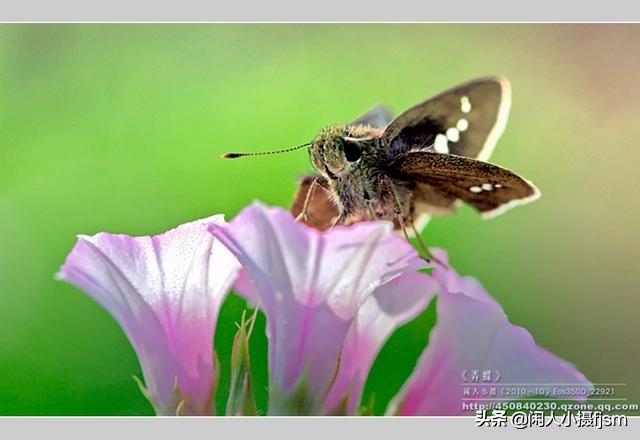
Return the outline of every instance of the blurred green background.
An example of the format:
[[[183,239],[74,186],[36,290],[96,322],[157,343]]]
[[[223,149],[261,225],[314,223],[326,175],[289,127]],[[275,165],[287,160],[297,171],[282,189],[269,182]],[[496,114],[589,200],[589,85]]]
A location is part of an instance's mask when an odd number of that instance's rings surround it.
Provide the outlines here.
[[[52,279],[79,233],[111,232],[154,235],[184,222],[221,212],[231,217],[256,198],[273,205],[289,205],[297,178],[311,169],[306,153],[224,162],[217,157],[229,149],[254,151],[297,145],[310,139],[323,125],[349,121],[377,103],[388,103],[398,112],[439,91],[476,76],[501,73],[512,80],[513,104],[509,123],[491,161],[513,169],[535,182],[544,194],[539,201],[487,222],[466,207],[452,217],[433,220],[423,235],[429,244],[445,247],[459,272],[476,275],[503,305],[512,322],[528,328],[540,344],[577,365],[593,382],[624,382],[617,395],[640,404],[638,290],[640,249],[637,231],[639,204],[640,25],[0,25],[0,415],[140,415],[153,413],[130,377],[141,372],[125,335],[107,313],[77,289]],[[435,316],[432,308],[390,341],[373,368],[365,399],[375,390],[378,413],[411,371]],[[223,308],[215,343],[223,364],[218,406],[222,407],[228,389],[228,348],[244,303],[231,296]],[[264,333],[257,331],[252,343],[255,378],[260,408],[266,403],[266,350]]]

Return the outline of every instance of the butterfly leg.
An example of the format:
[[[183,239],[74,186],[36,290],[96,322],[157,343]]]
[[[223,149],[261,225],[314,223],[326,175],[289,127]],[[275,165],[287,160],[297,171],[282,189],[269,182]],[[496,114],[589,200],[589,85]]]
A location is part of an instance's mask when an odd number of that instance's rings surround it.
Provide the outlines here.
[[[307,192],[303,206],[300,214],[296,217],[296,221],[308,221],[308,209],[313,196],[313,194],[318,185],[318,178],[315,178],[312,182]]]
[[[368,204],[368,208],[369,220],[372,221],[373,221],[377,219],[373,205],[370,203]]]
[[[394,218],[398,223],[406,240],[411,244],[402,210],[402,205],[392,182],[391,179],[385,176],[378,176],[378,188],[381,189],[380,194],[383,205],[386,204],[384,199],[388,199],[393,207],[393,214]],[[427,256],[422,258],[429,262],[431,261],[431,256],[428,250],[422,241],[414,226],[413,222],[411,222],[411,226],[416,235],[421,251]]]
[[[347,217],[347,215],[343,213],[340,213],[333,221],[330,227],[331,228],[335,227],[333,226],[338,226],[342,224],[343,224]]]
[[[300,221],[307,222],[309,219],[308,215],[309,213],[309,208],[313,199],[313,197],[317,188],[320,187],[328,191],[329,189],[328,184],[324,178],[320,176],[314,176],[305,195],[305,197],[302,208],[300,212],[296,218],[296,221]]]
[[[396,220],[397,220],[401,227],[404,236],[407,241],[407,242],[411,243],[409,236],[406,229],[406,224],[405,226],[404,220],[401,214],[396,212],[394,215],[395,219]]]
[[[411,221],[411,227],[417,240],[420,247],[427,255],[430,255],[426,246],[423,240],[422,239],[420,234],[416,228],[414,223],[415,222]]]

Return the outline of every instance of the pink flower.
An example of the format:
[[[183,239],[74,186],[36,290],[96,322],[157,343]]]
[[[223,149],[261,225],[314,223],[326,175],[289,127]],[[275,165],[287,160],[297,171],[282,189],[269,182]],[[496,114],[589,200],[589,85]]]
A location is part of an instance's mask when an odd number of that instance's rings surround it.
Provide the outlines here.
[[[323,233],[295,221],[289,212],[256,203],[244,210],[225,227],[212,227],[212,232],[238,259],[253,281],[266,316],[269,341],[270,403],[269,408],[270,414],[307,414],[320,412],[322,403],[336,375],[341,351],[350,327],[360,307],[377,288],[406,272],[412,272],[423,266],[424,262],[407,242],[392,231],[392,224],[384,222],[363,223],[348,227],[338,227]]]
[[[437,323],[430,336],[428,345],[418,362],[416,368],[398,395],[391,403],[388,413],[403,415],[459,415],[472,412],[471,408],[464,411],[462,404],[484,403],[497,400],[513,400],[524,396],[506,397],[498,391],[504,387],[499,384],[532,384],[539,385],[551,390],[558,388],[592,390],[592,385],[575,367],[537,346],[529,333],[524,329],[509,323],[504,312],[475,279],[461,276],[448,266],[440,266],[434,270],[433,276],[441,285],[441,291],[437,298]],[[474,388],[480,392],[484,389],[497,388],[497,395],[492,397],[472,394],[465,396],[464,392],[465,386],[471,393]],[[434,255],[446,264],[446,254],[441,251],[433,251]],[[489,370],[488,382],[483,381],[482,374]],[[479,374],[478,383],[474,382],[474,374]],[[497,383],[489,382],[496,379],[496,375],[500,377]],[[573,384],[564,387],[554,384]],[[549,397],[566,398],[560,395]],[[528,386],[529,391],[536,386]]]
[[[329,414],[340,414],[357,415],[360,407],[363,388],[374,360],[385,343],[397,328],[413,319],[425,309],[437,291],[438,285],[433,278],[418,272],[413,272],[402,275],[377,288],[361,307],[346,337],[342,353],[339,372],[324,405]]]
[[[121,325],[135,349],[140,362],[146,385],[145,392],[159,415],[185,414],[204,415],[212,414],[212,398],[215,386],[213,358],[213,336],[219,309],[232,283],[239,266],[235,258],[206,230],[209,224],[224,225],[223,216],[215,216],[187,224],[157,236],[134,237],[102,233],[92,236],[79,236],[77,242],[57,276],[83,290],[105,308]]]

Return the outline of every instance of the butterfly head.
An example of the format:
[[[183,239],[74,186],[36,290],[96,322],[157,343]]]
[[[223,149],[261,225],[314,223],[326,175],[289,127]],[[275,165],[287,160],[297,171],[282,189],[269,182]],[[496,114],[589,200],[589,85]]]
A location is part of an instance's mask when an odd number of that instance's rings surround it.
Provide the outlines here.
[[[310,157],[313,165],[321,174],[331,180],[335,180],[341,176],[348,174],[353,168],[361,157],[363,150],[363,144],[359,127],[334,125],[322,129],[312,142],[309,151]]]

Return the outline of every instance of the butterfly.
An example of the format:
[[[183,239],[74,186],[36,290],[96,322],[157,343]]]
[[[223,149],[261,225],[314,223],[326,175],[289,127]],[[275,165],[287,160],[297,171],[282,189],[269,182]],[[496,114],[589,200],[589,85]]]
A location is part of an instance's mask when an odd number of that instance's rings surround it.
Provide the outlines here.
[[[301,221],[322,231],[335,225],[346,225],[365,220],[389,220],[406,233],[418,235],[432,215],[444,215],[454,212],[461,202],[471,206],[485,218],[494,217],[513,207],[533,201],[541,195],[533,184],[512,171],[487,162],[506,124],[511,102],[510,83],[504,76],[493,76],[473,80],[443,92],[407,110],[394,119],[386,107],[380,105],[349,124],[327,126],[308,144],[311,161],[317,173],[301,179],[290,210]]]

